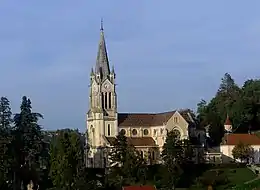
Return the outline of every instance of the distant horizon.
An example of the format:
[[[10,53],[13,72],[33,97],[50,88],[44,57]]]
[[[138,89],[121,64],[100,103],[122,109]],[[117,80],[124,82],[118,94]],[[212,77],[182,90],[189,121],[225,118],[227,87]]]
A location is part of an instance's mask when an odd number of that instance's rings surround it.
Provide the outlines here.
[[[167,0],[163,3],[145,0],[141,1],[135,0],[124,2],[117,0],[110,2],[98,1],[88,2],[81,0],[76,2],[58,0],[54,2],[49,0],[42,2],[37,2],[27,0],[20,2],[3,1],[0,8],[0,21],[2,28],[0,32],[0,60],[2,64],[0,78],[2,82],[0,96],[5,96],[10,100],[13,113],[18,112],[23,94],[32,100],[33,111],[43,113],[44,119],[40,122],[44,129],[51,130],[66,128],[76,128],[84,132],[86,128],[86,114],[88,110],[90,71],[95,64],[99,39],[100,19],[104,19],[104,29],[110,65],[115,67],[118,99],[118,112],[142,113],[161,112],[188,108],[195,111],[197,103],[202,99],[209,100],[214,96],[225,73],[229,72],[237,84],[242,85],[245,80],[259,78],[260,61],[260,13],[258,9],[260,2],[256,1],[245,2],[240,0],[210,2],[203,0],[187,3]]]

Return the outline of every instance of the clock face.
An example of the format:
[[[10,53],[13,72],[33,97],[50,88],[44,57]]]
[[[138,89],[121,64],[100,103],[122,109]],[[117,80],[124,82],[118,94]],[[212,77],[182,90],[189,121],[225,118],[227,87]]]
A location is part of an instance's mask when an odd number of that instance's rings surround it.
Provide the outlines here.
[[[108,84],[105,84],[104,87],[106,90],[108,88]]]

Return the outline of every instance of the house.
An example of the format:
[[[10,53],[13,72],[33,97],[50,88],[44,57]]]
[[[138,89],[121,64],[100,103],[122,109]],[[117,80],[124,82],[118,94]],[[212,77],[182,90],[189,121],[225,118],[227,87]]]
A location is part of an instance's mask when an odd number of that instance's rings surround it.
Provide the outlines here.
[[[260,164],[260,138],[255,134],[226,134],[223,139],[223,143],[220,146],[220,151],[222,154],[222,159],[223,163],[229,162],[234,160],[234,158],[232,154],[232,150],[233,150],[235,146],[241,142],[245,144],[249,145],[253,148],[254,152],[253,153],[253,157],[251,161],[256,164]]]

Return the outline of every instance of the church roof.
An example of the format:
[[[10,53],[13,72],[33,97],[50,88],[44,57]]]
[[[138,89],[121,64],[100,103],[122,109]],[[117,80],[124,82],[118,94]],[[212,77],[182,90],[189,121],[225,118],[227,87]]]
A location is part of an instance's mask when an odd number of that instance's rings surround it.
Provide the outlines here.
[[[171,112],[155,113],[118,113],[118,126],[134,126],[141,127],[158,126],[162,125],[168,121],[176,111],[169,111]],[[193,122],[191,117],[189,115],[189,111],[187,110],[182,110],[178,112],[182,115],[182,116],[188,123],[192,123]]]
[[[151,137],[127,137],[127,140],[128,144],[135,146],[156,146],[156,144],[153,138]],[[113,145],[115,140],[115,137],[106,137],[106,138],[109,143],[109,144]]]

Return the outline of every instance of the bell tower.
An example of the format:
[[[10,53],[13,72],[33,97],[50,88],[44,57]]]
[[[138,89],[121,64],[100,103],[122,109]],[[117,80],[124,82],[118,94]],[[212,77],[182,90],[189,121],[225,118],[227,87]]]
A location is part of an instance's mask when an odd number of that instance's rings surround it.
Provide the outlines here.
[[[227,113],[226,119],[224,124],[224,128],[227,133],[231,133],[232,131],[232,124],[230,120],[229,116]]]
[[[100,37],[95,67],[91,69],[90,77],[89,94],[89,110],[87,114],[87,128],[88,144],[90,148],[91,157],[93,158],[93,163],[93,167],[102,167],[104,158],[104,153],[101,151],[104,146],[105,148],[106,137],[114,137],[118,134],[117,115],[117,99],[115,79],[116,77],[114,67],[110,68],[105,39],[103,26],[103,22],[101,19]]]

